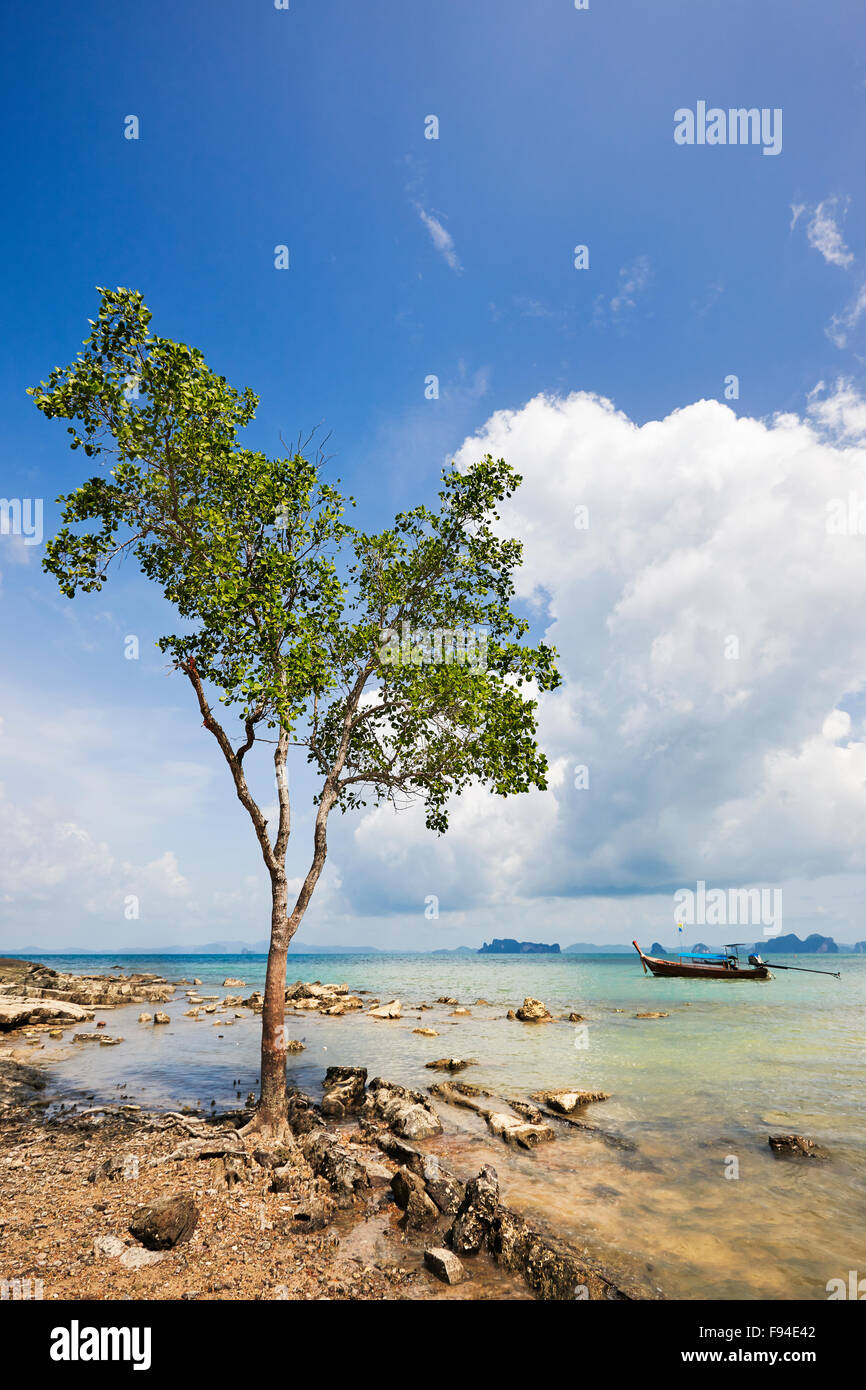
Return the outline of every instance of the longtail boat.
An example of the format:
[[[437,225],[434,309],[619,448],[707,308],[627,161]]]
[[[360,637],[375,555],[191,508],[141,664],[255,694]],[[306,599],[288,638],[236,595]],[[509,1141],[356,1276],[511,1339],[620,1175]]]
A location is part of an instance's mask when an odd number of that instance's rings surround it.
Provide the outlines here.
[[[723,953],[716,954],[685,952],[664,959],[646,955],[634,939],[633,944],[641,960],[645,972],[649,969],[653,976],[666,977],[735,980],[764,980],[773,978],[770,971],[759,955],[749,954],[747,966],[740,965],[737,945],[726,946]]]

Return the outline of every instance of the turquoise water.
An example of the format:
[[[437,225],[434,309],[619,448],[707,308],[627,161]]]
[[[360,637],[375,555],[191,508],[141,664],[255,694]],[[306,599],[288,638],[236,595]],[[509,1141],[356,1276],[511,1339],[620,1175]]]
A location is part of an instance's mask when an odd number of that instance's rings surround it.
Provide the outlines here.
[[[539,1216],[621,1272],[673,1297],[826,1298],[826,1281],[866,1265],[866,956],[779,960],[841,970],[843,979],[780,972],[769,982],[657,980],[644,976],[637,957],[373,955],[290,957],[288,978],[339,982],[403,1004],[404,1019],[390,1023],[352,1014],[334,1020],[307,1013],[289,1016],[289,1032],[306,1045],[289,1063],[291,1079],[317,1096],[328,1064],[367,1065],[369,1072],[421,1087],[434,1079],[423,1063],[446,1054],[478,1059],[463,1076],[503,1096],[525,1096],[538,1088],[571,1085],[608,1091],[612,1097],[585,1114],[610,1140],[568,1130],[532,1154],[512,1154],[472,1113],[443,1106],[446,1135],[431,1144],[466,1171],[493,1157],[509,1202]],[[186,997],[180,990],[167,1028],[137,1024],[140,1007],[107,1013],[108,1029],[126,1038],[120,1049],[94,1049],[49,1043],[47,1049],[66,1083],[102,1100],[124,1095],[143,1104],[227,1107],[258,1083],[258,1018],[185,1019]],[[229,976],[245,980],[245,993],[264,984],[265,959],[251,956],[55,957],[41,958],[59,969],[98,974],[117,966],[202,981],[201,994],[240,993],[221,984]],[[815,1138],[833,1154],[827,1164],[780,1162],[768,1150],[767,1135],[793,1131]],[[503,1016],[528,994],[544,1000],[553,1013],[581,1012],[587,1024],[522,1025]],[[471,1009],[470,1017],[454,1018],[446,1005],[413,1016],[411,1006],[447,993]],[[645,1010],[667,1011],[669,1018],[638,1020],[632,1015]],[[436,1039],[412,1034],[419,1025],[438,1029]]]

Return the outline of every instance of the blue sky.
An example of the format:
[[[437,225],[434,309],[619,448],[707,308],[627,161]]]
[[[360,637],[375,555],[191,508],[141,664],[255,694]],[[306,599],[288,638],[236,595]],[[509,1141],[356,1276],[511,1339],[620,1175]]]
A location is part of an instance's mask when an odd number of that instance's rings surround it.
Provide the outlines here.
[[[595,0],[582,12],[568,0],[370,0],[292,0],[287,12],[264,0],[122,8],[106,0],[48,14],[41,7],[8,6],[2,22],[5,114],[2,496],[45,499],[46,534],[57,524],[53,497],[80,480],[82,457],[67,452],[63,427],[40,418],[23,391],[76,352],[96,304],[96,284],[141,289],[158,333],[197,344],[228,379],[262,397],[249,444],[269,451],[321,422],[336,471],[359,502],[360,520],[382,526],[396,509],[432,497],[442,463],[501,411],[520,412],[533,397],[604,396],[637,427],[722,396],[727,375],[740,378],[727,410],[756,423],[782,412],[812,422],[794,461],[847,406],[839,488],[853,487],[851,430],[863,381],[860,262],[866,247],[862,169],[866,67],[859,4]],[[261,938],[256,847],[181,690],[151,648],[169,616],[130,567],[100,597],[68,604],[38,567],[39,550],[0,536],[0,616],[8,658],[0,675],[3,786],[20,845],[0,886],[0,945]],[[633,817],[657,824],[665,808],[621,768],[593,791],[611,838],[594,852],[595,868],[514,880],[496,871],[520,825],[490,826],[492,863],[478,872],[443,842],[422,850],[412,835],[374,868],[348,825],[334,835],[334,871],[306,938],[449,946],[518,927],[532,902],[539,939],[628,939],[630,917],[598,905],[599,891],[636,902],[648,931],[667,923],[670,885],[707,876],[790,882],[796,920],[827,910],[843,938],[859,934],[850,910],[861,867],[855,853],[810,841],[796,863],[716,861],[705,837],[684,863]],[[795,759],[836,707],[859,713],[860,649],[824,654],[836,684],[808,692],[816,653],[786,633],[777,613],[766,618],[787,653],[779,685],[807,684],[801,705],[773,719],[774,686],[759,661],[743,688],[767,695],[755,746],[727,725],[728,768],[786,753]],[[540,630],[557,623],[572,691],[572,736],[551,723],[551,756],[578,759],[599,666],[646,687],[620,649],[603,651],[559,610],[572,583],[538,569],[524,595]],[[674,111],[697,104],[783,110],[783,150],[675,145]],[[608,594],[595,563],[573,601],[609,632],[618,601],[664,567],[664,546],[618,565]],[[681,448],[707,461],[699,506],[712,494],[713,449],[731,421],[705,410]],[[526,522],[541,528],[546,452],[527,446]],[[711,729],[696,703],[664,741],[682,754]],[[449,885],[436,923],[412,906],[417,875]],[[124,878],[143,885],[141,921],[118,921],[114,901]],[[633,524],[638,532],[678,502],[675,470]],[[817,604],[821,569],[794,555],[790,565]],[[581,857],[581,836],[567,817],[558,858]],[[665,812],[687,822],[694,813],[669,787]],[[140,635],[142,660],[123,661],[123,636]],[[628,863],[610,848],[620,832],[636,847]],[[834,561],[825,587],[852,595]],[[716,557],[713,581],[723,593],[732,577]],[[820,890],[795,886],[803,859]],[[817,386],[837,406],[814,418]],[[589,269],[574,269],[575,245],[589,246]],[[290,270],[274,269],[274,250],[288,245]],[[140,139],[124,139],[126,116],[139,117]],[[430,373],[441,380],[438,401],[423,394]],[[427,116],[438,117],[439,139],[424,139]],[[599,414],[572,424],[590,435]],[[717,784],[716,811],[732,800]]]

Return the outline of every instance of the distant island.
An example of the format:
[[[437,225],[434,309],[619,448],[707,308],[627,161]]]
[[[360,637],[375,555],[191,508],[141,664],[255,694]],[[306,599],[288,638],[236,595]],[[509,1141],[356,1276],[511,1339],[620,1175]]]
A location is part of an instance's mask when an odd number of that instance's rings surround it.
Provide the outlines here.
[[[776,953],[783,954],[808,954],[863,953],[866,949],[866,942],[860,941],[851,946],[836,943],[833,938],[814,933],[802,940],[794,934],[764,939],[746,947],[760,954]],[[654,941],[648,954],[657,957],[678,954],[679,947],[666,948]],[[708,946],[702,942],[698,942],[686,949],[695,952],[709,952],[718,951],[723,948]]]
[[[514,939],[493,939],[489,944],[485,942],[477,953],[498,954],[560,954],[560,948],[558,943],[549,944],[526,942],[520,942]]]

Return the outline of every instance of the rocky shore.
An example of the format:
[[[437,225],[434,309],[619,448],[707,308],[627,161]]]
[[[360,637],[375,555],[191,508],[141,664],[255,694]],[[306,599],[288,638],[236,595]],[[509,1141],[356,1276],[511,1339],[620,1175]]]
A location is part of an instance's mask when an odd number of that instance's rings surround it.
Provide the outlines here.
[[[577,1090],[538,1093],[531,1099],[497,1096],[453,1077],[470,1061],[443,1057],[433,1065],[451,1078],[416,1091],[357,1067],[329,1067],[320,1100],[293,1089],[289,1096],[291,1136],[275,1150],[239,1132],[252,1115],[249,1107],[217,1115],[148,1112],[135,1105],[90,1106],[52,1093],[50,1075],[31,1063],[38,1036],[80,1021],[55,1010],[80,1009],[90,1018],[102,1007],[173,999],[176,986],[156,976],[70,977],[27,962],[0,962],[0,1000],[8,1009],[0,1058],[0,1280],[39,1280],[45,1298],[486,1299],[618,1300],[655,1295],[617,1282],[596,1260],[508,1207],[491,1163],[474,1173],[456,1173],[423,1146],[443,1131],[438,1105],[469,1106],[484,1118],[493,1137],[526,1151],[554,1138],[558,1125],[585,1123],[573,1115],[606,1096]],[[339,1015],[364,1009],[374,1017],[400,1017],[400,1001],[362,1000],[345,986],[298,982],[287,990],[289,1008]],[[219,1009],[256,1008],[259,998],[234,995],[220,1002]],[[190,1011],[214,1007],[185,980]],[[16,1041],[30,1041],[30,1051],[18,1051]]]

